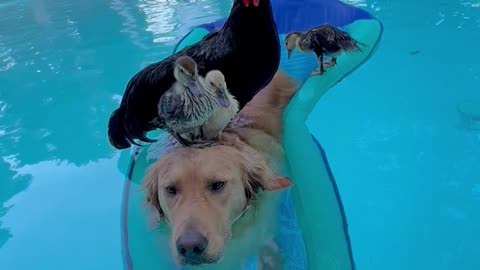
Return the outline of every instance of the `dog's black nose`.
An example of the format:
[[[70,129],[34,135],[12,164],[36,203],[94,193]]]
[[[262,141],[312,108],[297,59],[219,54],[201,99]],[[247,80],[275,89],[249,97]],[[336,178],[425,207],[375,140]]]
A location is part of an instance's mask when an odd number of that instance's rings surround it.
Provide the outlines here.
[[[208,241],[203,235],[195,230],[188,230],[177,238],[176,243],[177,250],[180,255],[186,258],[195,260],[202,256],[207,247]]]

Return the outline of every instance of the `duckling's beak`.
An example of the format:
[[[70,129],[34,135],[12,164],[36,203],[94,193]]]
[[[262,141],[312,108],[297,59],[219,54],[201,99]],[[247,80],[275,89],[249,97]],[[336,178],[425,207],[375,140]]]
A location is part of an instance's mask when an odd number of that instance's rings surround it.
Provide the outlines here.
[[[230,101],[225,93],[225,91],[219,91],[217,94],[217,99],[222,107],[228,108],[230,105]]]
[[[201,86],[199,85],[197,81],[192,81],[188,86],[189,91],[191,92],[193,96],[199,98],[197,97],[202,97],[205,93],[205,89]]]
[[[290,59],[292,54],[293,49],[292,51],[292,49],[289,49],[287,50],[288,54],[288,59]]]

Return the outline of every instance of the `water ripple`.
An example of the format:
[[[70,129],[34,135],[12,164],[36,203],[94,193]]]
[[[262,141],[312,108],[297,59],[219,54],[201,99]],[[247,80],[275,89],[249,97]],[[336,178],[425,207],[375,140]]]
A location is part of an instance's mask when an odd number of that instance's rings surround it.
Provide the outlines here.
[[[148,49],[148,46],[143,42],[144,38],[141,35],[141,30],[139,26],[139,21],[132,9],[130,4],[122,0],[112,0],[110,7],[118,13],[124,19],[122,23],[124,27],[121,32],[127,33],[134,44],[140,48],[144,50]]]
[[[152,33],[153,37],[153,42],[158,43],[162,43],[168,45],[173,45],[195,25],[212,21],[222,16],[227,15],[221,10],[225,10],[225,3],[218,3],[218,1],[208,0],[194,1],[164,0],[140,0],[138,7],[143,11],[146,17],[145,20],[147,24],[146,30]]]
[[[17,64],[15,60],[11,54],[13,50],[9,48],[4,47],[2,43],[0,43],[0,72],[6,71],[12,68]]]

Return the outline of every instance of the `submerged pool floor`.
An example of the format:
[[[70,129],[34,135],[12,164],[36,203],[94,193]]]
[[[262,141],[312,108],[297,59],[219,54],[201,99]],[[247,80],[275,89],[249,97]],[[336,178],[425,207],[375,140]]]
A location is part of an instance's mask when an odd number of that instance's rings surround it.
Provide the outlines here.
[[[124,169],[128,163],[107,143],[106,126],[110,112],[117,106],[127,81],[140,68],[167,55],[179,38],[193,26],[226,15],[230,6],[230,1],[166,1],[144,0],[80,1],[8,1],[0,3],[0,74],[0,243],[0,268],[12,270],[35,269],[122,269],[120,233],[120,213]],[[480,6],[478,1],[445,2],[439,0],[423,4],[416,1],[348,1],[369,10],[383,22],[385,28],[382,43],[373,58],[331,90],[317,106],[309,121],[312,132],[325,148],[345,206],[357,269],[382,270],[413,269],[462,270],[479,269],[480,237],[474,230],[480,226],[480,132],[469,124],[458,110],[458,105],[467,102],[480,103]]]

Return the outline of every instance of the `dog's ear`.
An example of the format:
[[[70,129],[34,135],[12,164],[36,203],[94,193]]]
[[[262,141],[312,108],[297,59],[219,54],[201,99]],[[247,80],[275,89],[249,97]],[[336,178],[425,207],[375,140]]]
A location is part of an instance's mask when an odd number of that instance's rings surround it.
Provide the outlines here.
[[[287,177],[276,175],[272,172],[268,166],[263,158],[253,151],[249,151],[248,147],[239,152],[243,156],[241,164],[243,182],[245,187],[245,191],[247,199],[251,199],[255,197],[260,191],[273,191],[282,189],[291,186],[292,182]]]
[[[280,190],[291,186],[292,185],[293,185],[292,181],[287,177],[279,175],[274,175],[272,179],[266,184],[266,189],[267,191],[271,191]]]
[[[163,218],[164,216],[163,210],[161,208],[158,195],[158,179],[160,171],[160,168],[156,162],[155,164],[151,165],[143,181],[143,188],[145,192],[146,198],[146,203],[149,207],[154,208],[155,212],[159,214],[159,218]]]

